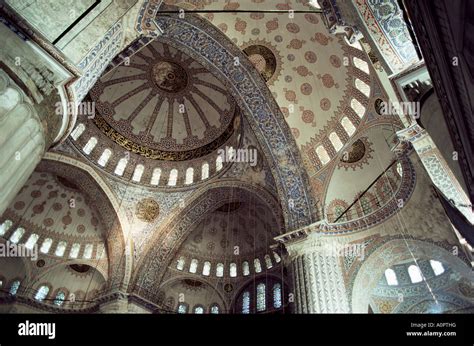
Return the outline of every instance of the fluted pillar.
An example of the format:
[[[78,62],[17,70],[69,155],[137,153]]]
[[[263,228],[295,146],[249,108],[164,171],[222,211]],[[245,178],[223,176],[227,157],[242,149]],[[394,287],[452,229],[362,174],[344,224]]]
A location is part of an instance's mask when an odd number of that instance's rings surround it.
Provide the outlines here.
[[[302,239],[294,239],[284,244],[288,251],[294,279],[296,313],[346,313],[350,312],[347,293],[342,270],[342,257],[340,251],[340,245],[333,241],[331,237],[322,237],[312,234]]]
[[[0,215],[5,211],[29,177],[39,162],[45,150],[45,137],[43,127],[36,112],[28,98],[23,92],[6,74],[3,70],[0,70]]]

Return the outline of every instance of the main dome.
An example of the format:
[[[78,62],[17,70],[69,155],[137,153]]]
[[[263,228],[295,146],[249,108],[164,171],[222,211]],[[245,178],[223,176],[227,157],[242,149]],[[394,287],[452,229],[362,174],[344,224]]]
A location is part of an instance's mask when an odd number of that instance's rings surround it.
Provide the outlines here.
[[[158,159],[166,159],[168,153],[186,152],[186,157],[202,156],[222,145],[231,135],[233,129],[232,122],[235,112],[235,104],[222,83],[200,64],[182,52],[162,42],[155,40],[143,48],[123,64],[104,74],[94,86],[89,95],[95,106],[95,122],[103,132],[118,144],[126,148],[130,147],[141,148],[136,151],[146,153],[147,157]],[[196,156],[193,151],[199,151]]]

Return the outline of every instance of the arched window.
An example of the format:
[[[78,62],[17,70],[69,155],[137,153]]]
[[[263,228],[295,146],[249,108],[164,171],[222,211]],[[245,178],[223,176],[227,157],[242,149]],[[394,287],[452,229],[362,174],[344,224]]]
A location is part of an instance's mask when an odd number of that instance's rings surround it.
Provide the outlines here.
[[[197,271],[198,264],[198,260],[196,259],[192,259],[191,262],[189,270],[189,272],[194,273],[198,272]]]
[[[410,265],[408,268],[408,272],[412,283],[418,283],[422,281],[423,279],[422,274],[420,268],[416,265]]]
[[[202,167],[201,179],[203,180],[208,178],[209,176],[209,165],[207,162],[203,164]]]
[[[351,43],[348,39],[346,35],[345,40],[347,43],[349,45],[359,50],[362,50],[362,47],[359,41],[360,40],[355,40],[355,41]]]
[[[47,296],[50,290],[48,286],[42,285],[38,290],[34,298],[38,301],[43,301]]]
[[[210,309],[210,313],[213,314],[219,314],[220,310],[219,312],[219,306],[217,304],[213,304]]]
[[[180,303],[178,306],[178,313],[180,314],[184,314],[188,313],[188,305],[184,303]]]
[[[105,149],[101,155],[98,161],[98,164],[103,167],[105,167],[112,153],[110,149]]]
[[[60,241],[57,246],[55,251],[55,255],[59,257],[61,257],[63,256],[66,249],[67,243],[64,241]]]
[[[276,282],[273,286],[273,307],[277,309],[282,307],[282,295],[281,284],[277,283]]]
[[[224,265],[222,263],[218,263],[216,267],[216,276],[219,277],[223,277],[224,271]]]
[[[77,243],[74,243],[71,248],[69,256],[70,258],[74,258],[74,259],[78,257],[81,245]]]
[[[360,118],[363,118],[366,109],[357,99],[353,98],[351,101],[351,107]]]
[[[218,155],[216,159],[216,171],[220,171],[223,167],[223,159],[221,155]]]
[[[33,248],[37,241],[39,237],[39,235],[32,233],[28,239],[25,244],[25,248],[32,250],[31,249]]]
[[[47,254],[49,251],[53,242],[51,238],[46,238],[43,242],[41,246],[40,251],[45,254]]]
[[[396,274],[394,270],[390,268],[389,268],[385,270],[385,277],[388,285],[393,286],[398,285],[398,282]]]
[[[245,291],[243,294],[242,303],[242,313],[245,314],[249,314],[250,312],[250,295],[249,291]]]
[[[77,140],[82,134],[85,130],[85,125],[81,123],[74,129],[74,130],[71,134],[71,138],[72,136],[73,140]]]
[[[343,147],[343,144],[336,132],[332,132],[329,136],[329,138],[335,150],[338,151]]]
[[[254,260],[254,265],[255,271],[256,273],[260,273],[262,270],[260,259],[256,258]]]
[[[396,168],[398,174],[401,178],[403,175],[403,170],[402,166],[400,162],[398,162]]]
[[[327,164],[330,160],[330,158],[325,148],[321,145],[316,148],[316,153],[318,156],[320,160],[323,165]]]
[[[264,257],[265,261],[265,264],[267,269],[271,269],[273,266],[270,256],[271,255],[266,254]]]
[[[193,183],[194,175],[194,169],[192,167],[188,167],[186,171],[185,182],[186,185],[191,184]]]
[[[250,270],[248,261],[244,261],[242,264],[243,276],[247,276],[250,275]]]
[[[53,302],[54,305],[58,306],[62,306],[65,300],[66,296],[65,292],[61,291],[58,291],[55,298]]]
[[[16,244],[17,243],[18,243],[24,234],[25,233],[25,229],[21,227],[20,227],[15,230],[15,231],[11,236],[9,240],[11,242]]]
[[[443,264],[440,262],[435,260],[431,260],[429,261],[435,275],[437,276],[443,274],[445,270]]]
[[[229,268],[230,276],[231,277],[236,277],[237,275],[237,267],[236,263],[231,263]]]
[[[83,148],[84,153],[88,155],[90,154],[97,144],[97,139],[95,137],[91,137]]]
[[[134,173],[132,177],[132,180],[136,182],[140,182],[142,175],[144,171],[144,166],[140,164],[138,164],[135,168]]]
[[[83,258],[87,259],[91,259],[92,257],[93,248],[93,244],[87,244],[85,247],[83,255]]]
[[[273,253],[276,263],[280,263],[281,259],[281,257],[275,252],[273,252]]]
[[[261,312],[266,310],[266,295],[265,284],[263,283],[261,283],[257,285],[257,289],[256,302],[257,311]]]
[[[370,87],[368,84],[361,80],[357,78],[355,80],[355,87],[362,92],[365,96],[369,97],[370,95]]]
[[[5,220],[0,226],[0,236],[2,236],[11,228],[12,224],[13,224],[11,220]]]
[[[355,67],[359,68],[359,69],[368,74],[369,74],[370,70],[369,71],[369,66],[367,62],[359,58],[355,57],[353,57],[353,62]]]
[[[19,280],[14,280],[10,286],[9,293],[9,294],[13,296],[16,295],[20,286],[20,282]]]
[[[348,135],[351,136],[356,130],[355,126],[353,124],[348,117],[347,118],[346,116],[341,119],[341,124]]]
[[[185,263],[185,259],[184,257],[180,257],[177,262],[177,269],[182,271],[184,268]]]
[[[205,276],[209,276],[210,275],[211,267],[211,263],[209,261],[205,261],[207,262],[204,262],[202,274]]]
[[[160,180],[161,173],[161,169],[159,168],[155,168],[153,171],[151,181],[151,185],[158,185]]]
[[[122,176],[128,163],[128,159],[125,157],[123,158],[121,158],[117,164],[117,165],[114,172],[117,175]]]
[[[177,169],[172,169],[170,172],[168,181],[168,185],[171,186],[175,186],[177,182],[178,174],[178,173]]]
[[[194,309],[194,314],[204,314],[204,308],[201,306],[195,306]]]

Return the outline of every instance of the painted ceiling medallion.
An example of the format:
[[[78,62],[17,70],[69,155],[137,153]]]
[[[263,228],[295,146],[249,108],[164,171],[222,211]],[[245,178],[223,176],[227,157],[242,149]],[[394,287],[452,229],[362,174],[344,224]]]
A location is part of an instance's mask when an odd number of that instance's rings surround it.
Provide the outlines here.
[[[362,168],[363,164],[368,164],[368,160],[372,157],[371,153],[375,150],[372,149],[372,144],[367,137],[361,137],[354,142],[349,149],[349,150],[342,153],[342,156],[338,165],[339,168],[344,167],[346,170],[351,167],[354,171],[357,167]]]
[[[271,84],[278,79],[281,71],[282,60],[276,48],[265,41],[257,40],[251,40],[242,47],[243,52],[248,56],[250,61],[268,84]]]
[[[228,139],[232,130],[232,121],[236,112],[236,104],[221,81],[212,75],[206,68],[184,53],[158,40],[154,40],[131,57],[127,64],[120,65],[110,70],[101,77],[91,90],[88,97],[95,106],[95,124],[109,137],[126,149],[134,148],[133,152],[158,160],[186,160],[205,155],[217,145],[211,145],[217,140],[221,145]]]
[[[159,206],[157,202],[153,199],[151,198],[145,198],[143,199],[137,203],[136,210],[136,216],[141,220],[147,222],[151,222],[155,220],[158,216],[159,214]]]
[[[173,62],[169,61],[160,61],[154,65],[152,69],[152,74],[153,80],[156,86],[163,91],[173,93],[182,91],[187,86],[188,82],[188,78],[185,69],[179,65]]]

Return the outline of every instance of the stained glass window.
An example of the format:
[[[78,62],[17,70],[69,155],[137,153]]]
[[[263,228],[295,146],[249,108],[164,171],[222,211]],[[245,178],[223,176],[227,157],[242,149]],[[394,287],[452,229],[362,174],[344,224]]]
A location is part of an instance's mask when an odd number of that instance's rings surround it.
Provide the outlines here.
[[[353,57],[353,60],[354,66],[358,68],[364,72],[368,74],[369,72],[369,66],[367,62],[359,58],[355,57]]]
[[[281,257],[275,252],[273,252],[273,253],[276,263],[280,263],[281,259]]]
[[[79,124],[71,134],[71,137],[75,140],[76,140],[81,136],[85,129],[85,125],[81,123],[82,124]]]
[[[210,310],[211,314],[219,314],[219,306],[216,304],[214,304],[212,305]]]
[[[385,277],[388,284],[389,285],[393,286],[398,285],[398,282],[395,271],[393,269],[389,268],[385,270]]]
[[[110,149],[105,149],[103,153],[101,155],[98,161],[98,164],[103,167],[105,167],[112,153]]]
[[[46,238],[43,242],[40,249],[41,252],[47,254],[49,251],[51,247],[52,243],[53,242],[51,238]]]
[[[248,276],[250,274],[250,270],[248,261],[244,261],[242,264],[243,276]]]
[[[325,148],[321,145],[316,148],[316,153],[318,156],[320,160],[323,165],[327,164],[330,160],[330,158]]]
[[[151,185],[158,185],[160,180],[161,173],[161,169],[159,168],[155,168],[153,171],[152,177],[151,180]]]
[[[218,263],[216,269],[216,276],[219,277],[223,277],[224,271],[224,265],[222,263]]]
[[[368,97],[370,94],[370,87],[368,84],[363,81],[359,79],[355,79],[355,87],[359,90],[366,96]]]
[[[430,260],[430,264],[432,268],[435,275],[437,276],[442,274],[445,270],[442,263],[438,261],[434,260]]]
[[[184,257],[180,257],[177,262],[177,268],[178,270],[182,270],[184,269],[185,261]]]
[[[1,224],[0,229],[0,236],[3,236],[8,230],[12,225],[13,224],[11,220],[6,220]]]
[[[84,153],[88,155],[90,154],[97,144],[97,140],[95,137],[91,137],[88,141],[83,148]]]
[[[197,306],[195,307],[194,308],[194,313],[197,314],[204,314],[204,308],[201,306]]]
[[[356,99],[353,98],[351,101],[351,107],[360,118],[361,118],[364,116],[366,108]]]
[[[49,292],[49,287],[42,285],[38,290],[35,296],[35,300],[39,301],[43,301],[46,297]]]
[[[211,267],[211,263],[209,261],[205,261],[203,266],[203,270],[202,274],[205,276],[209,276],[210,274]]]
[[[122,176],[126,167],[128,163],[128,159],[124,157],[120,159],[115,169],[114,173],[120,176]]]
[[[257,258],[255,258],[254,261],[254,265],[255,271],[256,273],[260,273],[262,270],[261,264],[259,259]]]
[[[67,243],[64,241],[60,241],[57,246],[55,253],[55,255],[61,257],[63,256],[66,249]]]
[[[36,243],[39,237],[39,235],[32,233],[25,244],[25,248],[29,249],[31,250]]]
[[[188,312],[188,308],[187,304],[181,303],[178,306],[178,313],[181,314],[186,314]]]
[[[282,304],[282,293],[281,286],[279,283],[275,283],[273,287],[273,305],[275,309],[281,308]]]
[[[19,280],[15,280],[11,285],[9,291],[10,294],[14,296],[15,295],[16,295],[18,290],[20,286],[20,282]]]
[[[347,134],[350,136],[354,133],[356,129],[355,127],[349,118],[345,116],[341,119],[341,123]]]
[[[207,179],[209,176],[209,165],[208,163],[204,163],[202,166],[202,170],[201,177],[202,180]]]
[[[81,245],[77,243],[74,243],[71,248],[69,257],[72,258],[77,258],[80,250]]]
[[[172,169],[170,172],[168,181],[168,185],[171,186],[175,186],[177,182],[178,174],[178,173],[177,169]]]
[[[265,264],[267,269],[271,269],[273,266],[270,256],[271,255],[266,254],[264,257],[265,261]]]
[[[416,265],[410,265],[408,268],[408,272],[412,283],[417,283],[422,281],[423,279],[422,274],[420,268]]]
[[[343,147],[343,143],[342,142],[337,134],[338,133],[332,132],[329,136],[329,138],[335,150],[338,151]]]
[[[265,284],[263,283],[261,283],[257,285],[257,289],[256,302],[257,311],[265,311],[266,309],[266,299]]]
[[[229,269],[230,273],[230,277],[236,277],[237,275],[237,267],[236,263],[231,263]]]
[[[216,171],[220,171],[223,167],[223,159],[221,155],[218,155],[216,159]]]
[[[246,290],[243,294],[242,299],[242,313],[245,314],[249,314],[250,312],[250,293],[247,291]]]
[[[196,259],[192,259],[191,262],[189,271],[192,273],[196,273],[197,271],[198,264],[198,260]]]
[[[10,242],[15,243],[15,244],[19,242],[20,238],[21,239],[25,232],[25,229],[20,227],[18,228],[17,228],[10,238]]]
[[[142,176],[144,171],[144,166],[140,164],[138,164],[135,168],[134,173],[132,179],[132,180],[136,182],[140,182]]]
[[[194,169],[191,167],[190,167],[186,169],[185,184],[192,184],[193,182],[194,173]]]
[[[56,295],[55,300],[54,298],[53,304],[57,306],[62,306],[65,300],[66,295],[65,292],[61,291],[59,291]]]

